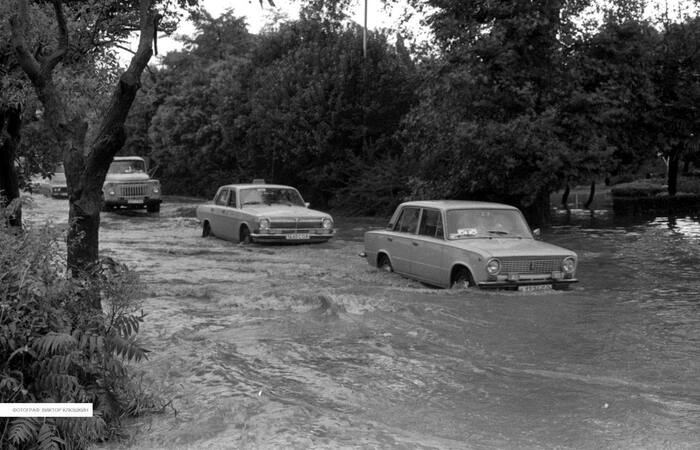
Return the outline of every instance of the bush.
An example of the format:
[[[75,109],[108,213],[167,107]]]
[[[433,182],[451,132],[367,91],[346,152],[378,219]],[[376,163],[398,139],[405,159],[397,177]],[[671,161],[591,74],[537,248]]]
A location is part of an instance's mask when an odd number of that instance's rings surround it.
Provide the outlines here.
[[[141,395],[127,372],[126,362],[144,359],[147,351],[137,342],[136,335],[144,316],[139,310],[138,300],[139,285],[135,272],[108,259],[88,277],[77,279],[66,277],[65,262],[58,248],[58,232],[49,226],[26,231],[11,230],[0,223],[0,368],[0,402],[31,403],[40,402],[93,403],[94,416],[86,418],[0,418],[0,447],[4,449],[49,448],[85,448],[91,443],[109,438],[118,430],[120,417],[139,412],[150,405],[144,405]],[[104,312],[84,307],[86,298],[95,295],[101,298]]]
[[[644,179],[616,185],[610,190],[613,197],[652,197],[667,192],[667,188],[660,180]]]

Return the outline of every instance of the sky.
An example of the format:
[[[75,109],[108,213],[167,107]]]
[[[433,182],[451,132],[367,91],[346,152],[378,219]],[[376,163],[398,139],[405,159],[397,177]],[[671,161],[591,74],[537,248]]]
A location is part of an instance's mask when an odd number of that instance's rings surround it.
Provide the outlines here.
[[[284,13],[291,19],[298,17],[298,11],[302,0],[275,0],[276,7],[271,6],[264,0],[262,7],[258,0],[201,0],[200,4],[214,17],[217,17],[227,9],[232,9],[237,16],[245,16],[251,33],[258,33],[265,24],[269,22],[275,11]],[[406,2],[395,2],[394,8],[388,10],[382,0],[367,0],[368,12],[367,25],[370,30],[380,28],[396,29]],[[671,17],[688,11],[693,0],[657,0],[650,1],[647,7],[647,16],[658,16],[660,12],[668,8]],[[183,45],[170,37],[159,37],[158,43],[159,57],[170,51],[180,49]],[[351,19],[361,25],[364,20],[364,0],[353,0]],[[190,35],[194,34],[194,28],[190,22],[183,21],[174,35]],[[418,16],[407,27],[416,30],[421,29]],[[126,64],[132,56],[126,52],[121,52],[121,58]],[[132,51],[136,49],[138,41],[137,37],[131,44]],[[614,2],[616,0],[599,0],[601,4]],[[428,35],[424,31],[417,34]]]
[[[227,9],[233,9],[235,16],[246,16],[249,32],[258,33],[265,24],[269,22],[275,11],[284,13],[292,19],[297,18],[300,5],[300,0],[275,0],[275,7],[270,6],[265,0],[261,6],[258,0],[202,0],[200,4],[214,17],[218,17]],[[368,10],[367,27],[371,29],[395,27],[399,19],[399,12],[392,12],[385,9],[384,4],[381,0],[367,0]],[[172,50],[177,50],[183,45],[170,37],[159,37],[158,44],[159,55],[161,56]],[[351,19],[360,24],[364,22],[364,0],[354,0],[352,10]],[[195,30],[191,23],[183,21],[174,34],[179,35],[192,35]],[[139,40],[135,39],[131,45],[132,50],[136,49]],[[130,55],[126,53],[122,56],[128,61]]]

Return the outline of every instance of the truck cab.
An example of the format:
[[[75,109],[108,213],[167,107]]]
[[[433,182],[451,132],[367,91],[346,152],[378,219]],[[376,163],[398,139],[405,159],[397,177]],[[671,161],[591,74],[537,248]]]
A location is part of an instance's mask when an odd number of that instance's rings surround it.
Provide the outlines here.
[[[159,181],[151,178],[148,173],[145,159],[137,156],[123,156],[114,158],[108,170],[103,187],[103,211],[109,211],[121,208],[133,209],[144,208],[150,213],[160,212],[161,196],[161,189]]]

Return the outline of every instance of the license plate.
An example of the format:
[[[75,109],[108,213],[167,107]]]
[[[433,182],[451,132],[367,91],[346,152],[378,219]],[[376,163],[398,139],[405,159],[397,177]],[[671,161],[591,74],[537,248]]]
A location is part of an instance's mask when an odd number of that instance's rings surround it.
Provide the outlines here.
[[[518,289],[519,291],[528,292],[535,291],[548,290],[552,289],[552,285],[550,284],[543,284],[541,285],[531,285],[519,286]]]
[[[289,234],[284,237],[289,240],[304,240],[309,239],[309,235],[305,233],[297,233],[293,234]]]
[[[131,204],[143,204],[143,200],[141,199],[130,199],[126,201],[128,202],[126,203]]]

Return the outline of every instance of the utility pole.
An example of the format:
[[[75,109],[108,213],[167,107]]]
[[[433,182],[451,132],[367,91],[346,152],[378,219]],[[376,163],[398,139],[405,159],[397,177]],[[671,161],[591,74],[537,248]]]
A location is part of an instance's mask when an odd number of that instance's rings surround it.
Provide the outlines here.
[[[368,0],[364,0],[364,17],[363,38],[363,58],[366,58],[367,48],[367,4]]]

